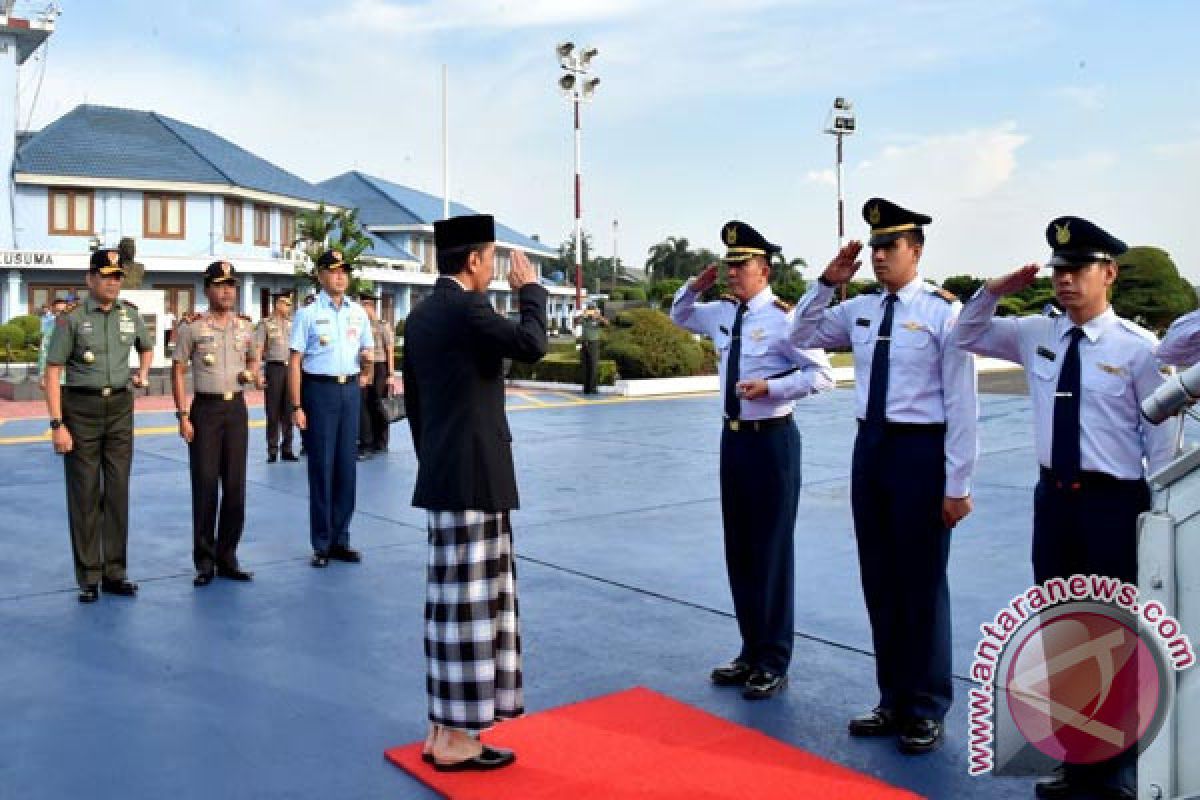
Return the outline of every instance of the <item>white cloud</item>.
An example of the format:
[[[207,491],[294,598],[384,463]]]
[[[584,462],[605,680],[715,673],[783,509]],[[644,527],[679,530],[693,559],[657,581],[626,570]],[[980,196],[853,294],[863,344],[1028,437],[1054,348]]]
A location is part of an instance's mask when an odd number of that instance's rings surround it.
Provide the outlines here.
[[[806,173],[806,180],[810,182],[830,186],[836,186],[837,182],[836,173],[834,169],[824,169],[820,170],[811,170]]]
[[[1105,87],[1097,85],[1089,86],[1062,86],[1051,91],[1052,98],[1069,104],[1082,111],[1100,111],[1104,109],[1106,91]]]

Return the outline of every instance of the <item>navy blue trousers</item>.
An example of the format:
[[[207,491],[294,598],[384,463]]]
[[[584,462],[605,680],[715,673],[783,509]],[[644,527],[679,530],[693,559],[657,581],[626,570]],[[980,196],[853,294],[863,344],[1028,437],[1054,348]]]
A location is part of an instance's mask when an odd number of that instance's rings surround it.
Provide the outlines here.
[[[1079,489],[1058,489],[1051,478],[1044,474],[1035,488],[1032,559],[1035,579],[1039,584],[1056,577],[1067,578],[1076,574],[1110,577],[1131,584],[1137,584],[1137,521],[1140,514],[1151,507],[1151,491],[1144,480],[1120,480],[1104,477],[1083,480]],[[1090,765],[1067,765],[1066,772],[1080,781],[1136,786],[1137,751],[1132,748],[1116,758]],[[1110,702],[1136,703],[1134,696],[1118,698],[1115,694]],[[1056,691],[1051,681],[1050,692]]]
[[[361,400],[361,392],[357,380],[352,378],[345,383],[315,381],[306,376],[302,382],[301,393],[307,424],[303,436],[306,447],[309,491],[311,545],[315,552],[328,552],[331,546],[347,546],[349,541],[349,525],[355,506],[358,431]]]
[[[738,658],[750,665],[784,675],[791,661],[794,631],[794,532],[801,482],[801,436],[792,422],[757,432],[723,430],[720,451],[720,478],[726,564],[742,645]]]
[[[881,706],[906,717],[943,719],[952,702],[951,621],[947,574],[950,533],[941,520],[945,481],[944,429],[939,426],[910,426],[889,424],[880,432],[861,427],[855,443],[852,464],[852,504],[863,590],[872,631]]]

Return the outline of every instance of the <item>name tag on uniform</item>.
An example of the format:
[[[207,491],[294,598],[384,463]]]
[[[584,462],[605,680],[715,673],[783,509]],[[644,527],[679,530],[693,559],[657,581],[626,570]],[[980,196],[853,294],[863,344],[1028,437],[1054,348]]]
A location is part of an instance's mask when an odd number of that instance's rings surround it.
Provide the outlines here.
[[[871,323],[869,319],[865,318],[857,318],[855,324],[862,327],[870,327]]]
[[[327,325],[331,324],[331,320],[324,318],[319,318],[315,320],[315,325]]]
[[[94,324],[90,321],[85,321],[80,324],[79,331],[82,334],[90,334],[94,332]]]
[[[1051,361],[1056,360],[1056,353],[1043,346],[1039,346],[1037,349],[1037,355]]]
[[[765,332],[761,329],[753,329],[750,333],[750,337],[753,341],[757,342],[761,341],[766,338]]]
[[[119,332],[124,334],[127,333],[134,333],[136,329],[133,320],[122,320],[120,323]]]

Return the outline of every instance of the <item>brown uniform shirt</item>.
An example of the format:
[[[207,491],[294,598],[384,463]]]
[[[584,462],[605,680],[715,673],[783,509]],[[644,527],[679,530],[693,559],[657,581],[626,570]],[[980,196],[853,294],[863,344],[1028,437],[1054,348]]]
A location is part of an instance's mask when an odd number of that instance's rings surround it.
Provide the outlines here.
[[[272,315],[262,319],[257,326],[255,336],[255,346],[263,352],[262,361],[267,362],[277,362],[286,363],[289,358],[289,343],[291,335],[291,319]]]
[[[374,343],[373,362],[388,364],[394,359],[394,330],[385,320],[376,318],[371,324]]]
[[[254,329],[250,318],[240,315],[232,315],[221,327],[206,313],[177,329],[174,361],[186,363],[191,360],[195,393],[224,394],[240,391],[244,388],[238,377],[256,360],[254,353]]]

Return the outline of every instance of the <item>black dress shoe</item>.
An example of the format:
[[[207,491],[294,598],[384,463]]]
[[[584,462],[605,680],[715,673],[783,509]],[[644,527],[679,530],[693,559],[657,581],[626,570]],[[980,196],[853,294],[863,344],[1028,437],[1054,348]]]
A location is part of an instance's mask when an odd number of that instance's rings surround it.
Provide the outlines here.
[[[746,680],[742,694],[745,699],[752,700],[769,698],[779,693],[788,684],[786,675],[762,669],[755,669]]]
[[[918,718],[907,721],[902,728],[898,743],[898,749],[903,753],[912,755],[928,753],[940,747],[944,739],[944,727],[942,721],[926,718]]]
[[[1061,769],[1057,769],[1053,776],[1040,780],[1035,785],[1035,796],[1041,800],[1064,800],[1075,797],[1088,789],[1078,781],[1073,779]]]
[[[1119,782],[1107,782],[1094,786],[1092,790],[1096,797],[1101,798],[1101,800],[1136,800],[1137,795],[1136,790]]]
[[[193,586],[199,588],[209,585],[214,579],[214,573],[211,571],[203,571],[197,573],[193,580]]]
[[[254,573],[240,569],[239,567],[224,567],[218,566],[215,573],[220,577],[236,581],[247,582],[253,580]]]
[[[736,659],[728,663],[713,669],[710,676],[712,683],[718,686],[736,686],[741,687],[745,685],[747,679],[754,670],[748,663]]]
[[[282,455],[282,460],[286,462],[295,462],[299,460],[299,459],[294,453],[290,452],[284,452]]]
[[[356,457],[358,461],[364,461],[368,460],[372,457],[370,452],[364,449],[359,449]]]
[[[99,598],[98,586],[94,585],[89,585],[80,589],[78,595],[78,601],[81,603],[95,603]]]
[[[433,758],[432,763],[435,770],[442,772],[475,771],[485,771],[498,769],[509,765],[515,762],[517,756],[511,751],[491,747],[485,744],[481,753],[474,757],[460,761],[448,763],[442,763]]]
[[[359,563],[362,559],[360,552],[347,546],[335,545],[329,549],[328,557],[331,559],[349,563]]]
[[[267,463],[276,463],[277,459],[277,455],[273,453],[269,453],[267,459]]]
[[[136,596],[138,589],[138,585],[125,579],[116,580],[102,579],[101,587],[104,593],[130,597]]]
[[[897,715],[891,709],[877,707],[871,711],[853,718],[848,725],[848,731],[852,736],[861,737],[877,737],[890,736],[896,733],[899,728]]]
[[[318,552],[314,552],[310,563],[313,568],[324,568],[328,566],[330,559],[328,553]]]

